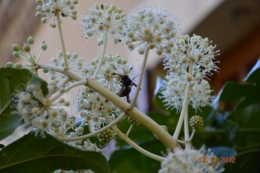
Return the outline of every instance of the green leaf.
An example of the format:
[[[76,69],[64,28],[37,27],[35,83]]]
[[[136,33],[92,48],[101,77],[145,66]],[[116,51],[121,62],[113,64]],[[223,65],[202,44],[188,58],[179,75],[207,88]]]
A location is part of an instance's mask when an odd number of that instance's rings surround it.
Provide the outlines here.
[[[46,138],[36,137],[31,133],[19,139],[6,147],[0,151],[0,156],[1,160],[0,165],[0,172],[3,173],[41,173],[52,172],[59,169],[66,170],[75,170],[90,169],[98,173],[109,173],[109,169],[108,164],[105,157],[101,154],[96,152],[84,151],[67,145],[55,139],[51,135],[46,135]]]
[[[32,76],[31,72],[29,70],[23,69],[4,68],[0,68],[0,120],[0,140],[5,138],[11,134],[12,134],[15,129],[22,124],[21,123],[20,119],[21,120],[20,116],[10,113],[13,111],[10,107],[11,97],[12,95],[18,87],[24,87],[28,81]]]
[[[226,131],[226,133],[228,137],[229,141],[233,141],[235,138],[236,137],[239,126],[239,124],[234,122],[230,120],[227,120],[224,125],[224,127]]]
[[[12,113],[13,109],[9,108],[11,107],[9,105],[0,116],[0,140],[4,139],[5,138],[13,133],[15,129],[23,124],[23,122],[20,115],[18,115],[14,113]]]
[[[136,150],[135,149],[128,146],[126,146],[114,152],[111,157],[109,161],[109,163],[111,167],[111,172],[114,173],[157,173],[160,168],[160,162],[154,160],[140,153]],[[150,140],[139,144],[141,147],[149,151],[158,155],[163,155],[160,153],[168,153],[165,151],[165,147],[160,141],[156,140]]]
[[[0,115],[8,105],[10,103],[10,99],[12,94],[15,90],[18,87],[22,87],[23,84],[24,86],[27,82],[32,76],[31,72],[29,70],[23,69],[5,68],[0,68],[0,91],[3,91],[1,92],[0,93]]]

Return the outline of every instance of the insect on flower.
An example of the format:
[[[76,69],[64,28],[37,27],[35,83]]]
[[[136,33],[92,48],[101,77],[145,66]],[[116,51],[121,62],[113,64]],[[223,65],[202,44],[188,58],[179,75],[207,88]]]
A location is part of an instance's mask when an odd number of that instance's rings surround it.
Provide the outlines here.
[[[113,75],[117,75],[120,76],[120,80],[122,88],[121,89],[119,93],[118,92],[118,96],[122,97],[126,97],[127,98],[127,102],[130,103],[130,99],[129,95],[131,91],[131,87],[133,86],[137,87],[137,86],[132,80],[135,78],[131,79],[130,79],[128,75],[126,73],[124,68],[123,71],[124,69],[124,74],[113,73]]]

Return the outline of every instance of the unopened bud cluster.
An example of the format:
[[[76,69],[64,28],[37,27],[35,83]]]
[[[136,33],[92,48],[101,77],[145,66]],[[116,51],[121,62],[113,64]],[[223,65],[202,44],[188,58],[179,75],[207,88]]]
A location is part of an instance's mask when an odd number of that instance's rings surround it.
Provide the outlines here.
[[[97,136],[100,141],[104,143],[108,143],[113,139],[114,135],[114,131],[111,129],[107,129],[107,130],[101,133]]]
[[[202,128],[203,126],[203,120],[201,116],[195,115],[196,116],[192,116],[190,119],[189,123],[193,130],[194,129],[196,130]]]

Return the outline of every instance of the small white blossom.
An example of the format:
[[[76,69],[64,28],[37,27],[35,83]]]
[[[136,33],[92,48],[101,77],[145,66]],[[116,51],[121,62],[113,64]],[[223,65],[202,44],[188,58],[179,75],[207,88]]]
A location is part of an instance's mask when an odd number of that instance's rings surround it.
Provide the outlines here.
[[[58,13],[63,17],[67,17],[69,16],[74,20],[76,20],[77,16],[77,12],[75,9],[75,5],[78,4],[78,0],[37,0],[35,1],[39,4],[36,8],[37,11],[35,15],[38,17],[41,17],[41,21],[42,23],[46,23],[48,19],[55,15],[54,20],[51,24],[52,27],[56,27],[56,23],[55,18]]]
[[[145,6],[141,6],[131,11],[128,17],[127,26],[128,30],[127,35],[127,44],[130,50],[132,50],[137,47],[139,47],[139,53],[142,54],[146,48],[152,49],[155,48],[158,55],[162,54],[165,47],[172,47],[171,40],[176,36],[177,30],[178,32],[176,21],[172,19],[170,15],[166,13],[166,11],[161,9]]]
[[[63,136],[69,128],[73,127],[75,125],[71,123],[69,127],[64,127],[68,119],[67,112],[62,108],[57,107],[65,105],[61,103],[56,103],[52,102],[50,97],[47,95],[43,95],[42,91],[38,83],[32,83],[34,84],[27,85],[26,89],[22,91],[17,92],[14,97],[16,101],[14,105],[16,109],[18,114],[22,117],[25,123],[31,124],[34,128],[37,135],[39,133],[44,136],[44,133],[50,133],[53,135]]]
[[[100,32],[102,33],[101,39],[100,37],[97,44],[102,45],[104,40],[104,35],[105,31],[107,31],[110,37],[114,38],[114,43],[116,43],[121,42],[121,41],[120,37],[125,35],[126,29],[126,16],[123,12],[122,9],[113,4],[114,5],[102,4],[95,4],[94,7],[89,10],[92,15],[93,16],[87,15],[83,18],[81,23],[83,27],[84,33],[85,38],[91,38],[96,34]]]
[[[206,162],[204,163],[199,159],[204,158],[208,161],[210,161],[210,158],[217,157],[210,150],[206,150],[203,146],[200,150],[192,149],[184,149],[176,148],[174,152],[169,152],[167,157],[166,157],[164,161],[161,162],[161,169],[157,172],[160,173],[220,173],[224,171],[224,170],[225,169],[220,167],[220,162],[216,162],[209,163],[211,162]]]
[[[181,109],[183,104],[185,94],[185,90],[188,83],[190,87],[190,90],[188,103],[189,104],[195,109],[200,109],[198,108],[203,107],[211,105],[214,97],[211,94],[212,91],[209,84],[205,79],[200,79],[202,78],[196,79],[193,75],[197,76],[195,74],[191,75],[190,75],[184,71],[181,72],[183,73],[170,73],[166,76],[166,80],[164,81],[162,86],[160,90],[161,95],[160,98],[162,98],[165,105],[168,109],[176,109],[178,113]],[[196,67],[198,66],[193,66]],[[195,69],[194,72],[196,71]]]
[[[191,64],[199,66],[201,74],[202,73],[206,75],[200,77],[203,78],[207,75],[211,75],[213,73],[210,71],[218,71],[219,68],[217,67],[216,63],[220,63],[217,61],[215,61],[215,56],[219,55],[219,51],[217,50],[213,50],[217,47],[210,44],[213,43],[207,39],[209,38],[204,38],[204,39],[200,36],[194,34],[191,38],[189,35],[181,36],[177,39],[174,41],[173,46],[170,53],[164,55],[164,64],[165,68],[169,70],[171,72],[175,72],[179,69],[188,69],[190,62]]]
[[[91,129],[97,130],[98,129],[108,123],[106,121],[103,115],[107,115],[112,121],[114,118],[114,116],[118,116],[121,112],[113,103],[98,93],[88,88],[86,88],[79,93],[79,96],[77,104],[78,108],[78,111],[81,111],[82,125],[87,125],[91,127]]]

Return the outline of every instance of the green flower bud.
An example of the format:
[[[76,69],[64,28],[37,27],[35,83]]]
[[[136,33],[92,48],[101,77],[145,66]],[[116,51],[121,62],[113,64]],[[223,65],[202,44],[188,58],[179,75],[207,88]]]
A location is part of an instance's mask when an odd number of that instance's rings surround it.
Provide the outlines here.
[[[136,126],[140,124],[138,121],[131,117],[128,117],[128,120],[127,120],[129,124]]]
[[[97,136],[100,142],[101,141],[103,143],[107,143],[111,141],[112,138],[113,140],[114,135],[114,131],[111,129],[107,129],[107,130],[97,135]]]
[[[20,52],[14,51],[13,54],[13,56],[17,58],[20,57]]]
[[[19,45],[15,44],[12,44],[12,47],[13,51],[18,51],[16,52],[20,51],[20,49]]]
[[[9,67],[13,68],[14,66],[15,65],[11,62],[7,62],[5,65],[5,67]]]
[[[46,50],[47,48],[47,44],[45,42],[42,42],[41,46],[40,44],[40,48],[43,50]]]
[[[24,51],[26,52],[30,52],[31,48],[30,45],[25,43],[23,47]]]
[[[27,39],[27,43],[31,45],[34,43],[34,38],[31,36],[30,35]]]
[[[199,129],[203,127],[203,121],[202,117],[201,117],[197,115],[196,115],[192,117],[191,116],[189,123],[193,130],[194,129],[196,129],[194,130]]]
[[[15,68],[20,69],[24,66],[20,63],[16,63],[14,66]]]

